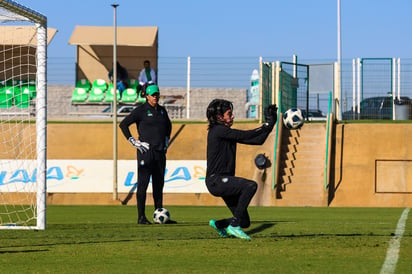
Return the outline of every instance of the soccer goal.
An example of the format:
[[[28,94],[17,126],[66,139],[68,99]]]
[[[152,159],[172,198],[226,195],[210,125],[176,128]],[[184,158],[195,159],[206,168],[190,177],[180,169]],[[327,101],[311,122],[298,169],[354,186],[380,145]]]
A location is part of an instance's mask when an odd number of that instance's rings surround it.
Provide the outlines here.
[[[47,18],[43,15],[13,1],[5,0],[0,0],[0,229],[35,229],[44,230],[46,226],[46,136],[47,129],[46,68],[47,32]]]

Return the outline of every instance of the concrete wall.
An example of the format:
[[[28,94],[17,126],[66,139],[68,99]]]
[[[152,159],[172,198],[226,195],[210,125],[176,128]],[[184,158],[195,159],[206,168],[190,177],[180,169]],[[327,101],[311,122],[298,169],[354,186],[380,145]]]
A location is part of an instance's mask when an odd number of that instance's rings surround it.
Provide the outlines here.
[[[109,122],[105,122],[95,123],[91,122],[83,123],[58,122],[48,124],[48,134],[47,155],[49,159],[113,159],[113,151],[112,147],[113,141],[113,125]],[[206,147],[207,123],[188,124],[180,123],[173,123],[172,132],[173,137],[178,131],[179,134],[170,146],[168,150],[167,158],[171,160],[206,160]],[[120,202],[113,199],[111,194],[77,193],[53,193],[49,192],[47,198],[48,204],[120,204]],[[221,205],[225,204],[221,200],[207,193],[195,193],[191,194],[164,194],[164,204],[191,205]],[[253,161],[256,154],[254,150],[259,149],[259,147],[239,145],[238,150],[237,168],[240,176],[251,178],[251,167],[254,167]],[[136,152],[126,140],[118,128],[118,159],[131,160],[136,159]],[[238,128],[250,129],[259,125],[253,124],[239,124]],[[129,193],[119,193],[119,200],[123,200]],[[148,195],[147,204],[151,204],[152,200],[151,195]],[[136,203],[134,196],[130,203]],[[135,132],[135,128],[131,128],[131,132]]]
[[[332,169],[329,198],[330,206],[337,207],[343,206],[370,207],[412,207],[412,144],[410,140],[412,136],[412,124],[407,123],[387,124],[337,124],[333,149]],[[112,159],[112,125],[108,123],[92,124],[64,123],[66,124],[48,124],[48,157],[52,159]],[[173,134],[183,127],[168,151],[168,159],[181,160],[189,159],[198,160],[206,159],[206,141],[207,123],[191,124],[179,124],[173,123]],[[255,176],[254,157],[266,147],[239,145],[237,156],[237,175],[251,179]],[[119,202],[111,200],[111,195],[49,194],[48,201],[52,203],[73,203],[115,204]],[[199,205],[222,205],[221,200],[208,194],[166,194],[164,204]],[[119,130],[119,159],[135,159],[135,152],[122,136]],[[239,124],[235,123],[234,128],[251,129],[259,124]],[[127,193],[121,193],[119,198],[124,197]],[[72,142],[78,138],[83,142]],[[99,143],[95,142],[98,135]]]
[[[385,207],[391,206],[408,207],[412,206],[412,141],[412,124],[407,123],[385,124],[343,124],[337,125],[336,129],[334,151],[334,163],[331,188],[332,192],[330,206],[362,206]]]

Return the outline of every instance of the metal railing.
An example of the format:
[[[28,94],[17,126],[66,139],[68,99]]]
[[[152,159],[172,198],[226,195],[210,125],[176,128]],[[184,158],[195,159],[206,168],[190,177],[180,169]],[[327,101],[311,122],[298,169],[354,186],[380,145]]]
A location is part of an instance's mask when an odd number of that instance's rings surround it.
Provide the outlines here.
[[[249,89],[252,71],[259,68],[259,57],[159,57],[158,64],[159,86],[177,88],[236,88]],[[389,76],[392,72],[389,62],[372,62],[372,58],[364,58],[364,65],[362,69],[362,81],[363,89],[362,100],[372,97],[383,97],[391,95],[389,89],[393,83],[396,83],[396,94],[412,99],[412,59],[396,59],[396,78]],[[353,116],[347,117],[347,113],[354,110],[354,102],[360,98],[354,90],[359,87],[353,85],[358,74],[354,72],[353,59],[343,59],[341,66],[341,106],[344,119],[353,119]],[[75,59],[64,57],[62,58],[48,57],[48,85],[59,85],[74,86],[75,80]],[[317,94],[310,94],[310,100],[325,113],[327,113],[328,97]],[[333,59],[306,59],[300,58],[299,63],[311,65],[333,62]],[[264,57],[264,59],[271,60],[291,61],[292,57],[274,56],[276,57]],[[390,112],[395,112],[392,106]],[[390,58],[380,58],[390,60]]]

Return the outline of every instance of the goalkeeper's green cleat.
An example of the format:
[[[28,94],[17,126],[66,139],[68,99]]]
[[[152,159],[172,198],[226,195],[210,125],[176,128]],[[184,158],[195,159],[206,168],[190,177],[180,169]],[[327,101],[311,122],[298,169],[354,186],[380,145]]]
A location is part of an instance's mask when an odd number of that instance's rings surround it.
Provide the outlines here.
[[[233,236],[237,238],[248,240],[251,240],[250,236],[247,235],[240,227],[241,226],[232,227],[234,226],[229,225],[226,230],[227,234]]]
[[[216,220],[213,219],[209,221],[209,225],[217,231],[220,237],[225,238],[229,237],[228,236],[226,230],[223,228],[217,228],[215,222],[216,224]]]

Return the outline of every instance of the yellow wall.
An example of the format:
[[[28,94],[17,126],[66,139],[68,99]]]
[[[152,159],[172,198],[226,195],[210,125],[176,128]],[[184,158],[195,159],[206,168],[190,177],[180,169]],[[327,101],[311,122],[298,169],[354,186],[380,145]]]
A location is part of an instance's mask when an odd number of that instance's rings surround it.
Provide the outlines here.
[[[411,174],[412,170],[412,124],[345,124],[337,125],[336,131],[335,158],[332,183],[335,193],[330,206],[366,206],[381,207],[391,206],[408,207],[412,206],[412,179]]]
[[[330,205],[335,207],[346,206],[367,206],[380,207],[397,206],[401,207],[412,206],[412,128],[412,124],[389,124],[337,124],[335,132],[335,139],[333,148],[331,180]],[[113,155],[113,126],[109,123],[84,124],[78,123],[50,123],[48,127],[48,142],[47,147],[49,159],[112,159]],[[172,134],[181,131],[169,148],[167,158],[171,160],[199,160],[206,159],[206,143],[207,123],[191,124],[185,124],[174,123]],[[118,200],[113,202],[111,194],[57,194],[49,193],[48,202],[59,204],[119,204]],[[253,180],[256,170],[253,162],[256,155],[271,148],[242,145],[238,145],[237,160],[237,175],[248,178]],[[165,204],[223,205],[221,200],[208,194],[165,194]],[[118,159],[135,159],[135,151],[118,130]],[[234,124],[234,128],[250,129],[258,126],[258,124]],[[120,200],[128,194],[119,193]],[[135,205],[135,198],[130,202]],[[150,196],[147,203],[151,203]],[[273,134],[268,137],[273,138]]]
[[[90,123],[86,124],[78,123],[51,123],[48,125],[47,150],[48,159],[113,159],[113,125],[109,123]],[[174,123],[172,129],[172,139],[178,131],[177,137],[171,143],[167,155],[167,159],[174,160],[206,160],[206,147],[207,123],[189,124]],[[119,204],[119,201],[113,201],[113,194],[53,193],[48,193],[48,204]],[[222,200],[207,193],[183,194],[167,194],[163,195],[165,204],[189,205],[223,205]],[[252,179],[254,171],[254,157],[259,147],[253,146],[238,145],[237,174],[240,176]],[[136,159],[136,151],[127,141],[119,128],[117,128],[118,140],[118,159],[130,160],[131,159]],[[258,124],[240,124],[235,127],[247,129],[259,126]],[[119,193],[119,199],[122,200],[127,196],[127,193]],[[137,133],[136,129],[133,125],[131,129],[132,134],[136,137]],[[148,195],[147,201],[148,205],[152,203],[151,195]],[[129,204],[135,204],[134,196]]]

